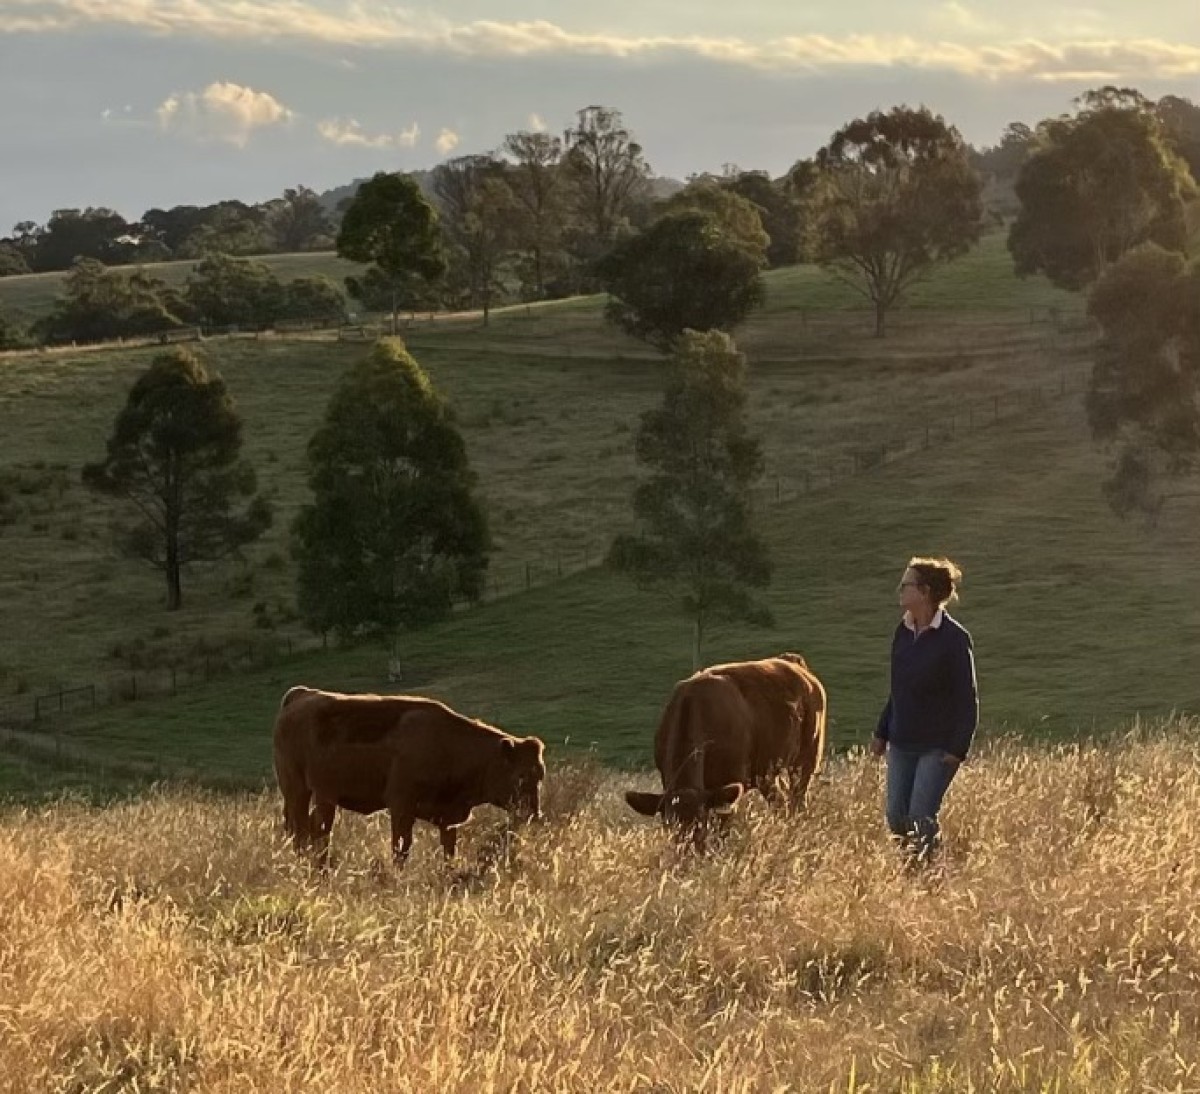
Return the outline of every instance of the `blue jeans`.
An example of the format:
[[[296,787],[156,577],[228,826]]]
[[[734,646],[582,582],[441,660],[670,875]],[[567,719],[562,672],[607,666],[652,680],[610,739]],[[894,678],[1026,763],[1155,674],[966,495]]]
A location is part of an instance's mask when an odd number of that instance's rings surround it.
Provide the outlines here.
[[[887,763],[886,819],[890,831],[906,846],[927,857],[933,853],[938,843],[939,827],[937,816],[944,796],[959,766],[945,761],[947,754],[943,749],[904,750],[889,744],[886,755]]]

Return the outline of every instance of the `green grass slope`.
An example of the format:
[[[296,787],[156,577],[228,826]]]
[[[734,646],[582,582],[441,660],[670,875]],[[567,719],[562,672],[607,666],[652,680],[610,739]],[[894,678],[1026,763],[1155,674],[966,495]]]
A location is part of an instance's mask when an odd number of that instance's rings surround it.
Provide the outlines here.
[[[802,650],[830,688],[833,741],[843,746],[867,739],[884,696],[896,577],[910,551],[943,550],[960,560],[968,574],[958,614],[975,635],[986,734],[1009,728],[1059,734],[1118,726],[1135,716],[1199,709],[1200,594],[1191,579],[1189,530],[1200,512],[1177,510],[1153,536],[1113,521],[1097,495],[1100,461],[1090,450],[1078,404],[1064,401],[1007,430],[984,430],[942,452],[916,456],[829,492],[772,509],[764,515],[778,567],[768,598],[777,618],[777,628],[724,627],[713,634],[706,653],[711,660]],[[405,684],[516,730],[595,750],[608,763],[647,764],[656,715],[672,684],[689,670],[689,630],[667,596],[643,594],[609,573],[593,572],[476,610],[399,644]],[[369,649],[316,655],[164,701],[120,707],[65,725],[63,738],[101,754],[171,762],[225,775],[257,777],[269,772],[269,727],[281,692],[296,682],[354,689],[386,688],[386,651]]]
[[[0,278],[0,310],[20,313],[34,319],[51,311],[63,285],[66,272],[56,271],[47,273],[31,274]],[[281,280],[321,275],[329,276],[340,284],[344,277],[361,271],[361,265],[338,258],[332,251],[257,256],[257,260],[267,264]],[[173,286],[182,286],[199,260],[189,259],[145,265],[143,270]],[[131,273],[138,267],[123,267]]]

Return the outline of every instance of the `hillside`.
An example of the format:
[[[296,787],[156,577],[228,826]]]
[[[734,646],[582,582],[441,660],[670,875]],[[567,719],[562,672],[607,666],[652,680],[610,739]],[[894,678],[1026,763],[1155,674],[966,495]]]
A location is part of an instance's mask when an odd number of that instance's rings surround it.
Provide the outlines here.
[[[396,652],[401,677],[389,686],[385,650],[331,651],[278,660],[273,667],[195,683],[227,665],[312,644],[292,615],[287,525],[304,496],[303,449],[340,370],[366,347],[318,340],[210,341],[202,352],[226,378],[245,415],[248,450],[279,510],[275,529],[240,563],[199,569],[185,581],[185,611],[171,618],[162,612],[159,576],[108,556],[106,506],[78,486],[78,466],[97,456],[127,386],[153,349],[10,357],[0,369],[0,469],[6,494],[0,593],[16,625],[0,637],[0,707],[29,711],[34,696],[61,686],[95,684],[101,699],[186,685],[178,697],[118,705],[62,721],[60,747],[98,764],[130,760],[254,781],[266,771],[265,732],[280,691],[293,682],[427,689],[476,714],[574,746],[594,745],[607,762],[644,764],[656,712],[672,682],[688,670],[688,632],[669,597],[649,598],[593,566],[624,523],[633,482],[632,430],[658,391],[660,368],[651,354],[601,325],[598,301],[584,300],[502,312],[485,331],[469,318],[418,325],[407,334],[410,346],[457,408],[498,540],[488,604],[432,631],[403,637]],[[1046,320],[1064,299],[1041,283],[1007,280],[994,243],[932,283],[881,344],[843,289],[804,269],[773,274],[769,307],[738,338],[751,358],[751,415],[769,462],[759,499],[777,563],[769,598],[779,624],[775,632],[732,628],[713,634],[712,659],[800,648],[832,687],[835,740],[859,741],[873,723],[882,693],[896,574],[911,551],[949,551],[968,572],[961,615],[978,637],[986,722],[1056,732],[1118,724],[1134,714],[1197,708],[1193,650],[1200,618],[1189,532],[1196,510],[1180,503],[1153,534],[1114,521],[1098,495],[1105,460],[1090,445],[1079,401],[1087,342]],[[28,784],[34,758],[9,756],[9,785]],[[887,467],[846,478],[877,463],[882,448]]]
[[[0,277],[0,310],[36,318],[52,310],[66,275],[65,271]],[[320,275],[329,276],[340,284],[345,277],[361,270],[359,265],[339,258],[332,252],[256,255],[256,260],[267,264],[281,280]],[[189,259],[145,265],[141,269],[173,286],[182,286],[199,260]],[[129,275],[140,267],[118,267]]]
[[[441,866],[432,829],[419,826],[413,859],[400,875],[387,866],[384,818],[338,820],[335,872],[318,878],[280,844],[277,798],[170,792],[96,811],[72,804],[0,814],[0,897],[6,950],[0,977],[0,1071],[9,1090],[270,1092],[291,1091],[581,1091],[608,1090],[934,1094],[1191,1090],[1200,1065],[1199,840],[1200,731],[1193,721],[1102,747],[999,747],[962,770],[947,799],[945,864],[933,875],[906,876],[881,833],[881,767],[859,758],[829,766],[801,823],[746,802],[722,851],[701,861],[673,852],[658,827],[633,816],[618,797],[629,782],[558,767],[548,787],[546,825],[527,832],[511,861],[497,861],[498,820],[482,813],[467,829],[455,867]]]

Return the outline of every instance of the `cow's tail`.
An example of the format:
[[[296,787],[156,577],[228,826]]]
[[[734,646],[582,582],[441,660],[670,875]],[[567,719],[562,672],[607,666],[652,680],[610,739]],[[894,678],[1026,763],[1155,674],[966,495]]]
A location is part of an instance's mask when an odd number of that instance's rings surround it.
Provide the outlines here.
[[[807,672],[810,688],[805,707],[805,739],[812,742],[815,752],[814,771],[819,771],[823,762],[826,744],[828,704],[825,688],[813,674]]]
[[[703,741],[696,739],[695,720],[692,716],[695,704],[690,688],[682,688],[676,693],[664,715],[667,746],[665,753],[666,764],[662,773],[664,792],[669,793],[681,788],[702,788],[704,784]]]

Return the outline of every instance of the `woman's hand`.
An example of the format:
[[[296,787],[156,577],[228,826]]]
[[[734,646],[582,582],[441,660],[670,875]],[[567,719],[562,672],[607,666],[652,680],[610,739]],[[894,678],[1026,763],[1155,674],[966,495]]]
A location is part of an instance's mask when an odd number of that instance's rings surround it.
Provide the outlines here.
[[[948,752],[944,752],[943,757],[943,762],[952,768],[957,768],[963,761],[957,756]]]
[[[873,736],[870,747],[870,754],[876,757],[880,757],[885,754],[887,746],[887,742],[883,737]]]

